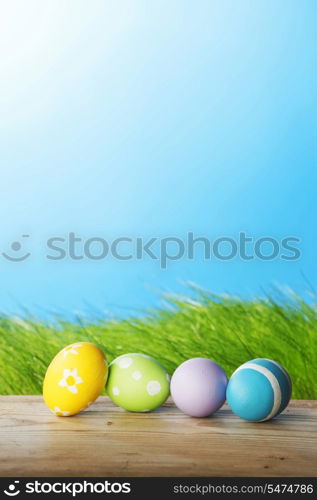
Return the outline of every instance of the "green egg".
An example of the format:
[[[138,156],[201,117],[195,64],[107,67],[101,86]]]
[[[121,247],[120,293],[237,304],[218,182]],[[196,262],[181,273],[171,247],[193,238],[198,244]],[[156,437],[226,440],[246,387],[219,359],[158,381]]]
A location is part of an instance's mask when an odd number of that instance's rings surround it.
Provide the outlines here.
[[[128,353],[120,356],[113,360],[109,367],[109,374],[107,384],[107,393],[114,403],[124,409],[134,412],[145,412],[153,410],[163,404],[169,396],[170,384],[170,378],[167,372],[155,359],[143,354],[137,353]]]

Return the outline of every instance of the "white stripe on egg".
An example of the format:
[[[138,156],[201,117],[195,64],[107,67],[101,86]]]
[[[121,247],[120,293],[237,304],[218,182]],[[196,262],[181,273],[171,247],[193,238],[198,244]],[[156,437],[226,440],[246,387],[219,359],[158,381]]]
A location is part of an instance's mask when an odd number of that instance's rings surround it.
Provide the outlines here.
[[[261,421],[269,420],[271,418],[277,413],[280,407],[281,403],[281,398],[282,398],[280,386],[278,380],[272,372],[266,368],[260,365],[253,363],[247,363],[239,367],[234,373],[236,373],[241,370],[246,369],[252,369],[262,374],[267,378],[271,385],[273,391],[274,399],[273,407],[271,411],[264,419],[260,420]]]
[[[292,385],[290,377],[286,370],[278,363],[272,360],[267,358],[262,358],[264,359],[269,362],[270,362],[279,368],[283,373],[286,377],[290,385]]]

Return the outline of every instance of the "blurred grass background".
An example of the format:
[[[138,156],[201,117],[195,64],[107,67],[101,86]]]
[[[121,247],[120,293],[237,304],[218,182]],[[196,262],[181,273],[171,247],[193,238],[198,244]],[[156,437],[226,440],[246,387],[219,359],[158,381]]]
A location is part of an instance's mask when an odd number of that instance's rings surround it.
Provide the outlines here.
[[[156,358],[172,373],[176,366],[188,358],[200,356],[211,358],[223,366],[228,376],[242,363],[256,357],[270,358],[282,364],[290,373],[293,383],[293,398],[304,399],[317,399],[317,308],[293,294],[269,296],[248,301],[238,297],[217,296],[205,291],[196,290],[195,299],[187,297],[169,297],[166,308],[151,311],[143,317],[115,321],[105,320],[68,322],[56,319],[50,323],[31,318],[12,318],[4,316],[0,317],[0,394],[41,394],[43,380],[47,367],[59,350],[68,344],[79,341],[89,341],[97,344],[104,350],[109,361],[118,355],[128,352],[143,352]]]

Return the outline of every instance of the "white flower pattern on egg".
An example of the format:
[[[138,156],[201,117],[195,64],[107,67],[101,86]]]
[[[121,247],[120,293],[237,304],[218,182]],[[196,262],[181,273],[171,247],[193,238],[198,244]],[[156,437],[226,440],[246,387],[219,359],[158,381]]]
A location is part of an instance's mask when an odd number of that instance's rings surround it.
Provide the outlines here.
[[[77,350],[75,350],[79,348],[83,345],[79,343],[78,343],[70,346],[66,347],[62,350],[63,356],[65,358],[70,354],[77,355],[79,354]]]
[[[147,392],[150,396],[154,396],[160,393],[161,389],[161,384],[157,381],[149,381],[146,388]]]
[[[133,361],[131,357],[127,357],[120,359],[118,362],[119,367],[123,369],[130,367]]]
[[[59,386],[67,388],[71,393],[76,394],[78,393],[78,390],[77,385],[83,383],[83,379],[82,378],[78,376],[77,370],[76,368],[72,370],[66,369],[65,369],[63,373],[63,377],[59,382]]]
[[[53,410],[51,410],[55,415],[60,416],[66,416],[70,415],[70,412],[68,411],[64,411],[59,408],[60,407],[55,406]]]

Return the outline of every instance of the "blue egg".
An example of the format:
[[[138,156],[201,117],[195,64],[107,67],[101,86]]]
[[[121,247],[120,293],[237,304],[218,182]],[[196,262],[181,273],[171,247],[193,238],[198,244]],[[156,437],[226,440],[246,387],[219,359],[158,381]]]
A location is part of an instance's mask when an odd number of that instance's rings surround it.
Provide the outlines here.
[[[234,372],[229,381],[226,394],[227,403],[235,414],[244,419],[251,421],[263,421],[268,420],[277,415],[285,409],[291,397],[292,387],[290,376],[282,366],[276,362],[268,359],[254,359],[243,364]]]

